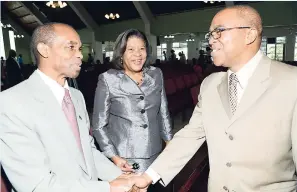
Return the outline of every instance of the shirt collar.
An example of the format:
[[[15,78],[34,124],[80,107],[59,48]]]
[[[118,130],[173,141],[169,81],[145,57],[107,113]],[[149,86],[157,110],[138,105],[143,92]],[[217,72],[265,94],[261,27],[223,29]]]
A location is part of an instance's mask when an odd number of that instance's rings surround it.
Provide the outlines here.
[[[251,77],[255,69],[258,65],[263,55],[261,51],[259,50],[254,57],[247,62],[239,71],[235,73],[238,79],[240,87],[243,89],[247,86],[249,78]],[[233,72],[229,69],[228,72],[228,79]]]
[[[51,90],[61,106],[65,93],[65,89],[68,89],[69,91],[69,86],[66,80],[64,86],[65,87],[63,87],[54,80],[48,76],[38,69],[37,68],[37,72],[45,83],[47,85],[48,85]]]

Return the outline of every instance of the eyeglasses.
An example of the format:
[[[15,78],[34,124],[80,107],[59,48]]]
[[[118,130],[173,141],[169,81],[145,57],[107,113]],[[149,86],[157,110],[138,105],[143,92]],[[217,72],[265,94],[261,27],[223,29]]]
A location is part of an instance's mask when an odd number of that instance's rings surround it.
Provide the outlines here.
[[[235,29],[248,29],[252,27],[234,27],[232,28],[217,28],[212,31],[208,32],[205,36],[205,39],[209,41],[210,37],[213,37],[215,39],[219,39],[221,37],[221,33],[225,31],[227,31]]]

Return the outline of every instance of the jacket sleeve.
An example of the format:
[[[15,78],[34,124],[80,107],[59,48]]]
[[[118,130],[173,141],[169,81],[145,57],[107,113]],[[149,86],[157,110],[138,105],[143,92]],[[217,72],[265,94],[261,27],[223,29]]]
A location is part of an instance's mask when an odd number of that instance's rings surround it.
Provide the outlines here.
[[[117,155],[117,152],[109,137],[108,136],[108,124],[110,108],[111,101],[110,100],[110,95],[108,86],[104,77],[102,73],[100,76],[99,74],[98,82],[95,94],[92,123],[93,133],[93,134],[97,141],[101,150],[102,150],[103,154],[109,158],[113,157],[113,156]]]
[[[161,104],[160,109],[161,121],[162,127],[161,131],[161,135],[164,141],[168,141],[172,139],[172,128],[171,121],[168,108],[167,98],[164,86],[164,81],[162,71],[159,69],[161,75],[161,79],[162,83],[161,84],[162,88],[161,93]]]
[[[153,163],[149,168],[161,176],[161,184],[165,186],[169,184],[172,179],[178,174],[187,163],[194,155],[205,141],[205,132],[202,119],[203,93],[203,85],[207,78],[206,78],[201,85],[201,89],[200,93],[198,97],[198,102],[194,110],[191,118],[188,124],[183,128],[175,134],[173,138],[169,144],[158,157]]]

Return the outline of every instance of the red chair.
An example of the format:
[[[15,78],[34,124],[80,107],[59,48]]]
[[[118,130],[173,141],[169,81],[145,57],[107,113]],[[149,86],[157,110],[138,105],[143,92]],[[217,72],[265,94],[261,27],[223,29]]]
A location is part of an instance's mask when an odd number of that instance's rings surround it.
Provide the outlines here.
[[[165,87],[166,95],[171,95],[175,93],[176,93],[177,89],[175,84],[173,80],[174,79],[165,79],[164,82],[165,86],[164,84]]]
[[[1,178],[1,192],[8,192],[8,190],[4,181],[2,177]]]
[[[194,84],[195,85],[199,83],[199,80],[196,74],[194,73],[193,73],[189,76],[191,76],[192,81]]]
[[[195,65],[193,68],[196,73],[202,73],[202,69],[199,65]]]
[[[208,160],[207,155],[204,160],[201,163],[192,173],[186,182],[180,189],[178,192],[187,192],[191,191],[191,188],[197,180],[202,172],[208,165]]]
[[[194,84],[193,85],[192,80],[190,74],[186,74],[183,76],[186,87],[189,88],[193,86]]]
[[[0,186],[1,184],[0,192],[7,192],[11,191],[12,187],[12,186],[5,173],[0,164],[1,172],[1,182]]]
[[[194,106],[198,103],[198,97],[200,90],[200,85],[197,85],[191,88],[191,94]]]
[[[178,90],[184,90],[186,87],[183,77],[184,76],[180,76],[174,79],[175,81],[176,86]]]

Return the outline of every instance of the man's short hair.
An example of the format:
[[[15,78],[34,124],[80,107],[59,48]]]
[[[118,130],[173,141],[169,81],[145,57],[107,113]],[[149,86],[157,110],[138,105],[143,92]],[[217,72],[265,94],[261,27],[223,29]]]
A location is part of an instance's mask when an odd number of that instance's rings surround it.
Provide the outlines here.
[[[247,5],[238,5],[237,7],[238,15],[244,19],[248,22],[250,26],[256,28],[256,29],[259,33],[260,36],[262,33],[263,28],[262,25],[262,19],[258,11],[252,7]]]
[[[37,27],[34,31],[31,39],[31,43],[30,48],[31,48],[31,52],[34,58],[35,58],[36,64],[38,64],[40,59],[40,55],[37,49],[37,45],[40,43],[43,43],[48,45],[51,46],[52,42],[55,40],[56,36],[56,35],[54,27],[56,25],[64,25],[68,26],[72,28],[71,26],[63,23],[59,23],[51,22],[52,23],[47,23]]]
[[[228,7],[222,10],[229,9],[233,9],[237,11],[237,14],[238,16],[249,24],[249,26],[255,28],[258,32],[260,37],[261,35],[262,37],[262,29],[263,31],[262,23],[262,19],[258,11],[254,8],[248,5],[234,5],[236,6]]]
[[[30,46],[32,54],[33,55],[36,62],[37,65],[39,62],[40,55],[37,49],[37,46],[39,43],[43,43],[49,45],[51,44],[55,37],[54,24],[57,24],[55,23],[46,23],[48,24],[41,25],[36,28],[33,33],[31,40],[31,44]]]

